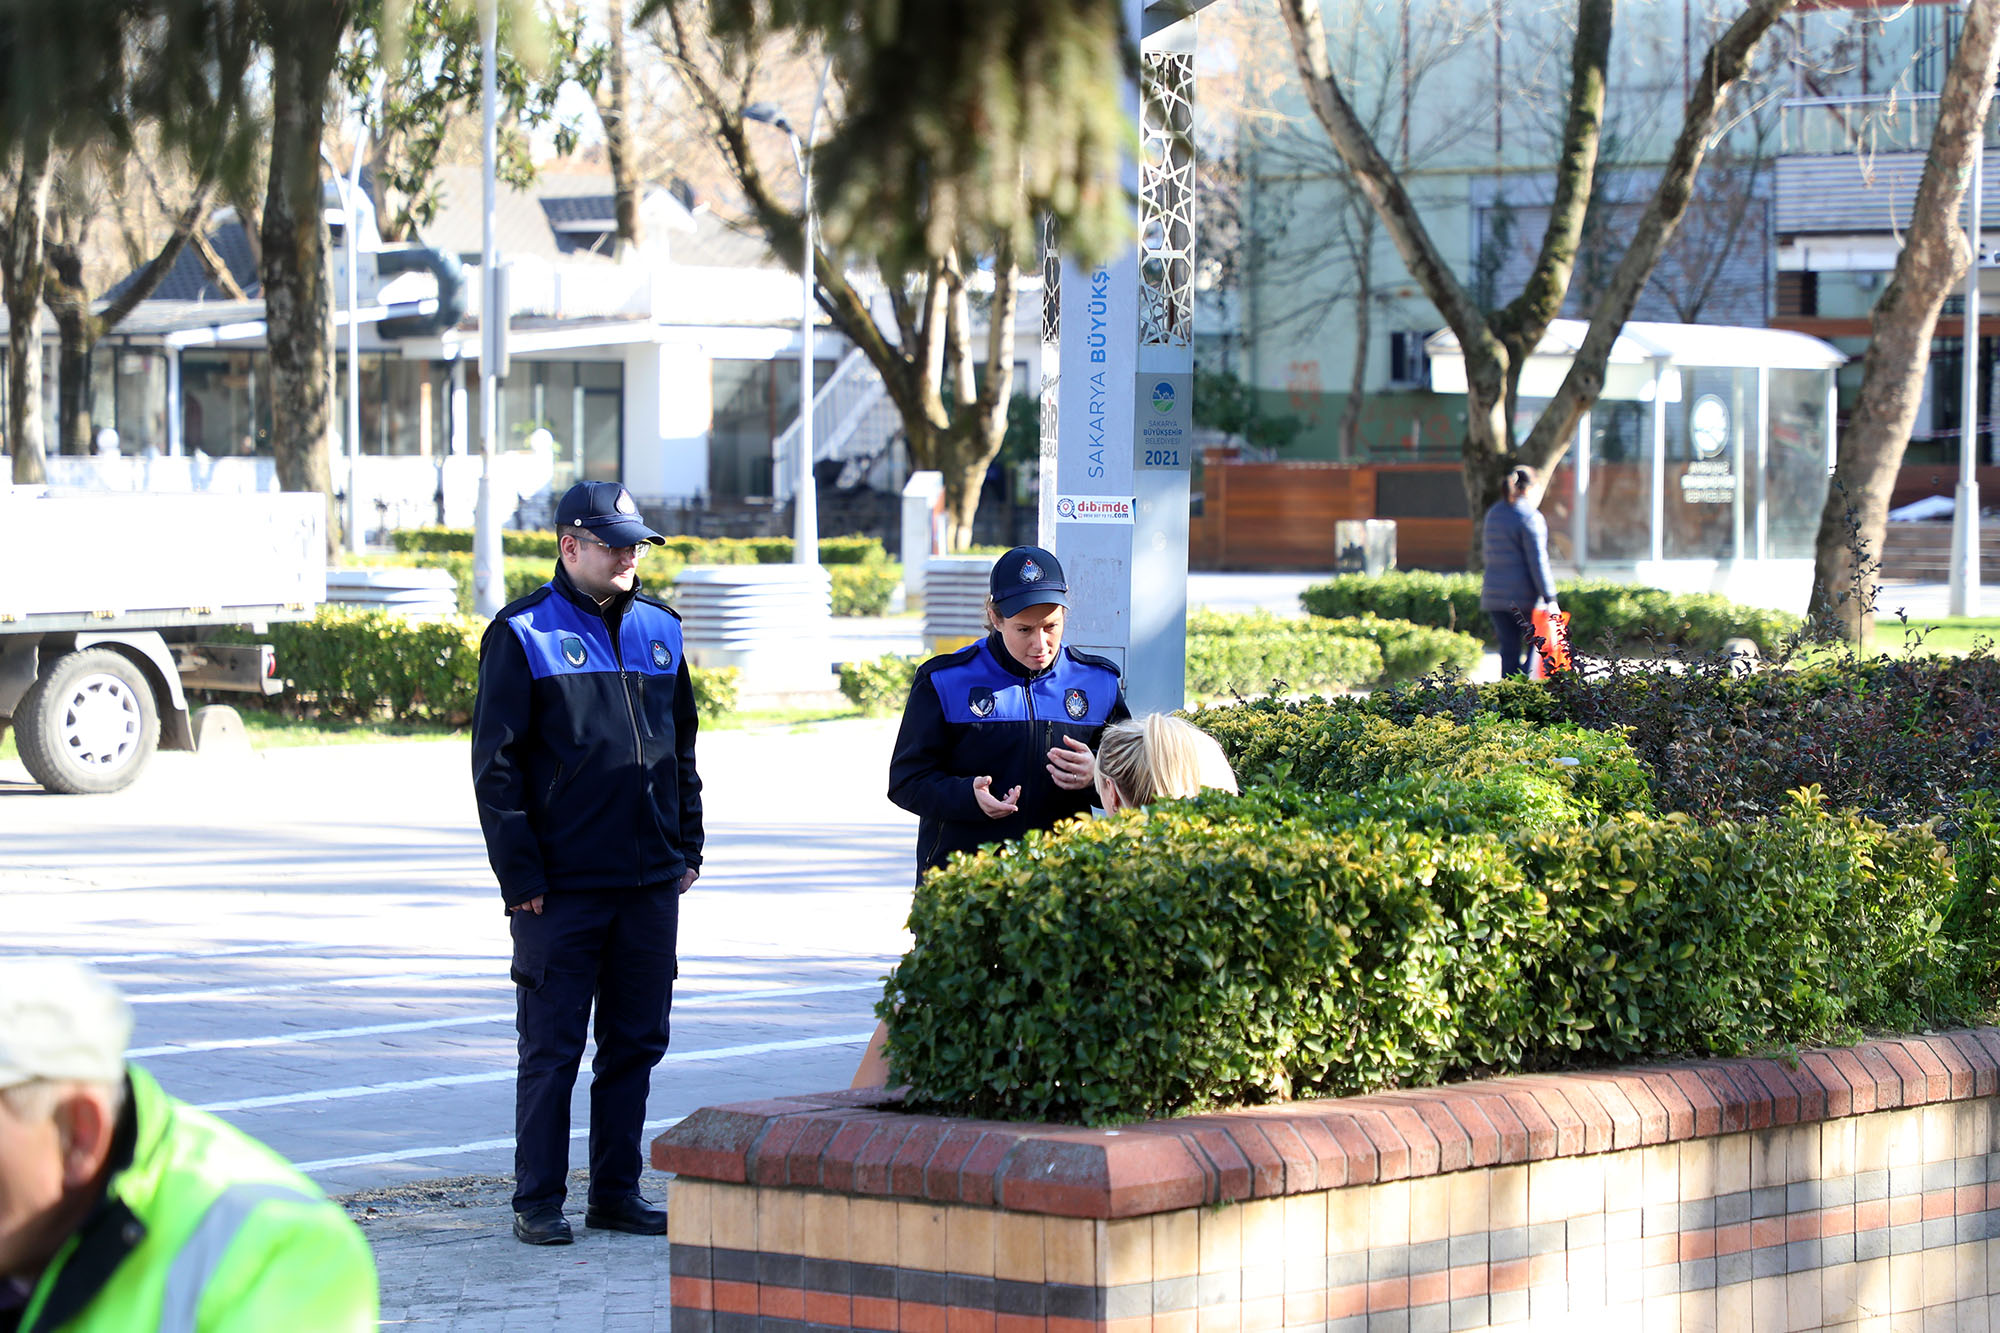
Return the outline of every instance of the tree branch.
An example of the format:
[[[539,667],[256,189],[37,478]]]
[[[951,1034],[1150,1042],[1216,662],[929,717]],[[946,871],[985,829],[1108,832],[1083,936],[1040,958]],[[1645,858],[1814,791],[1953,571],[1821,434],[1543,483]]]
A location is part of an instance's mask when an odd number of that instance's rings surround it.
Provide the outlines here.
[[[1660,255],[1684,215],[1692,197],[1693,183],[1721,107],[1767,31],[1797,0],[1752,0],[1704,56],[1700,74],[1685,109],[1684,123],[1653,196],[1592,315],[1589,329],[1558,392],[1538,419],[1519,453],[1525,461],[1543,471],[1561,457],[1574,435],[1578,421],[1602,392],[1609,352]]]

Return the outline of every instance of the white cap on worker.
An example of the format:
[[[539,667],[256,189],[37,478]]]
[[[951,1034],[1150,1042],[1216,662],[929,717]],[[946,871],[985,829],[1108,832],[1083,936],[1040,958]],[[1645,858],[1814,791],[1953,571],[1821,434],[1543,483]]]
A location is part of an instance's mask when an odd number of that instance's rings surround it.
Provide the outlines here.
[[[131,1010],[116,990],[93,970],[71,959],[0,957],[0,1091],[39,1079],[117,1084],[124,1076],[124,1056],[132,1029]]]

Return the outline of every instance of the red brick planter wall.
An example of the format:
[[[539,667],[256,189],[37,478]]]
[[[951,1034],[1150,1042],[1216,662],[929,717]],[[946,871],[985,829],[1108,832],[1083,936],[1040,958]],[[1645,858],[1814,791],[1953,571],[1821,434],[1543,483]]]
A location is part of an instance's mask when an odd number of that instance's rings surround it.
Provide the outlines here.
[[[879,1108],[879,1094],[840,1093],[702,1109],[654,1142],[653,1164],[678,1174],[670,1196],[678,1333],[800,1333],[811,1327],[982,1333],[1208,1333],[1212,1330],[1529,1327],[1614,1311],[1601,1327],[1752,1328],[1753,1311],[1785,1328],[1812,1329],[1918,1311],[1985,1307],[1989,1249],[2000,1248],[1999,1030],[1988,1028],[1806,1053],[1795,1068],[1770,1060],[1708,1061],[1509,1079],[1095,1129],[961,1120]]]

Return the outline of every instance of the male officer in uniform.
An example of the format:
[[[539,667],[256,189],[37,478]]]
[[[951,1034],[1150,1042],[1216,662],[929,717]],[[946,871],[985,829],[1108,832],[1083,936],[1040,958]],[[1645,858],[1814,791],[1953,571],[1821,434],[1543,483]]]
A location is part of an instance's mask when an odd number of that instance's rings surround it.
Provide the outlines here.
[[[598,1049],[592,1068],[587,1226],[642,1234],[664,1234],[667,1216],[640,1196],[641,1133],[651,1072],[667,1048],[680,897],[697,879],[703,841],[700,783],[695,767],[696,709],[678,614],[642,589],[635,575],[639,553],[665,540],[642,523],[630,494],[613,482],[582,482],[566,492],[557,509],[559,564],[550,583],[503,609],[483,638],[472,744],[474,786],[489,854],[511,923],[519,1044],[514,1234],[523,1243],[552,1246],[573,1240],[564,1214],[571,1096],[594,1000]]]
[[[988,635],[983,641],[924,662],[915,676],[890,764],[889,797],[919,817],[918,874],[943,864],[952,852],[1010,839],[1088,811],[1094,795],[1094,748],[1106,725],[1129,717],[1117,668],[1106,659],[1063,646],[1069,590],[1057,557],[1040,547],[1022,546],[1002,554],[991,571],[987,609]]]
[[[372,1333],[377,1323],[377,1276],[367,1242],[346,1214],[277,1154],[240,1131],[167,1095],[149,1075],[123,1060],[133,1021],[127,1004],[103,978],[72,959],[0,958],[0,1329],[8,1333]]]

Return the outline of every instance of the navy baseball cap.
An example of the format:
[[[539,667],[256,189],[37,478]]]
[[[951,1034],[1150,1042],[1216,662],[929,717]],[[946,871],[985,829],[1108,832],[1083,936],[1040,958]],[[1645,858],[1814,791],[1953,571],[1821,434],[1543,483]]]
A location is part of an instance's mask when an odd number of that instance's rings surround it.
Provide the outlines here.
[[[1066,595],[1068,588],[1061,566],[1051,552],[1035,546],[1020,546],[1007,551],[995,562],[990,579],[990,593],[996,614],[1002,619],[1009,618],[1030,606],[1040,605],[1068,606]]]
[[[616,482],[586,481],[574,485],[562,498],[556,509],[557,532],[583,530],[611,547],[634,546],[644,542],[663,546],[665,539],[645,525],[639,516],[636,504],[627,490]]]

